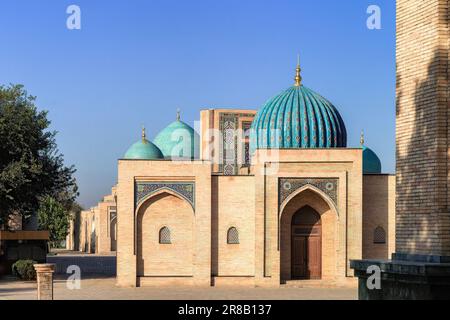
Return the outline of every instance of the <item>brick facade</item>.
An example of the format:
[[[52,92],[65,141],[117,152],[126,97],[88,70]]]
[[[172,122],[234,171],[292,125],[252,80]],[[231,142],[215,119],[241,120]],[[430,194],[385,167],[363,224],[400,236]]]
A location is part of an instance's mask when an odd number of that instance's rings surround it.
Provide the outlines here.
[[[177,284],[183,284],[209,286],[211,282],[211,163],[204,161],[192,161],[185,162],[163,161],[120,160],[117,190],[118,220],[117,267],[117,284],[122,286]],[[150,194],[140,203],[136,203],[136,186],[138,182],[176,184],[189,182],[195,184],[194,194],[195,204],[194,209],[180,194],[164,187],[158,192]],[[156,233],[163,225],[172,230],[173,244],[160,244]],[[159,261],[158,252],[167,258],[167,261]],[[150,259],[148,267],[143,259]],[[147,252],[139,251],[147,248]],[[183,238],[187,243],[183,245]],[[190,244],[190,248],[185,247]]]
[[[450,250],[449,175],[448,169],[450,128],[448,122],[450,106],[449,91],[449,0],[397,0],[397,125],[396,129],[397,151],[397,204],[396,253],[450,255]]]
[[[395,175],[372,174],[370,175],[364,175],[363,180],[363,259],[389,259],[395,250]],[[375,236],[378,227],[380,231],[384,231],[385,239],[385,243],[381,242],[377,243]]]
[[[367,201],[374,203],[365,206],[369,213],[363,216],[363,198],[362,149],[325,149],[315,150],[299,149],[295,150],[282,150],[276,154],[258,150],[249,175],[229,176],[212,172],[211,161],[190,161],[186,162],[126,160],[119,160],[119,182],[117,187],[118,221],[117,281],[119,286],[203,285],[277,286],[290,278],[291,259],[290,234],[292,213],[306,205],[313,207],[321,216],[323,232],[321,253],[322,257],[322,279],[326,281],[342,282],[352,277],[349,267],[349,259],[359,259],[366,255],[362,240],[368,237],[363,235],[364,217],[368,217],[372,223],[382,224],[394,219],[392,207],[393,197],[392,178],[381,179],[384,183],[367,183]],[[298,179],[309,182],[292,191],[284,198],[280,198],[280,178]],[[386,259],[386,254],[393,246],[394,237],[391,233],[381,252],[372,253],[377,257]],[[170,228],[171,244],[159,243],[159,232],[164,226]],[[190,202],[190,197],[177,184],[194,184],[194,201]],[[232,227],[238,230],[238,243],[227,243],[227,232]],[[162,188],[147,188],[148,194],[139,185],[156,184]],[[329,186],[319,181],[335,181]],[[385,227],[390,233],[393,227]]]
[[[192,277],[193,273],[194,254],[193,250],[194,226],[194,212],[189,203],[166,191],[155,196],[138,209],[137,218],[137,250],[136,254],[137,262],[137,277],[171,276],[176,277]],[[167,228],[167,243],[160,243],[160,239],[163,228]]]
[[[255,222],[254,193],[255,187],[254,176],[213,176],[212,193],[212,199],[213,203],[212,210],[212,275],[217,278],[224,277],[253,277],[255,273]],[[239,244],[227,244],[227,231],[233,227],[237,229],[239,238]],[[221,281],[221,279],[216,279],[216,281]]]
[[[94,207],[76,214],[70,222],[69,232],[66,238],[66,249],[73,250],[82,252],[103,254],[115,251],[116,234],[115,221],[113,214],[116,210],[116,188],[113,186],[111,194],[106,196]]]

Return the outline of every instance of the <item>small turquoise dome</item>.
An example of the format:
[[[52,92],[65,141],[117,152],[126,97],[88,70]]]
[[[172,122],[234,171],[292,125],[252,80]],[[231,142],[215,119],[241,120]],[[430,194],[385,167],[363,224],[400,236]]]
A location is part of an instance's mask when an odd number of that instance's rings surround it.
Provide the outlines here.
[[[199,157],[199,145],[200,137],[191,126],[180,120],[179,112],[177,115],[177,120],[170,124],[157,135],[153,142],[159,148],[166,159],[178,158],[183,159],[194,159]]]
[[[127,151],[123,159],[149,160],[165,159],[160,149],[151,142],[146,139],[145,133],[145,129],[143,129],[142,138],[141,140],[133,144]]]
[[[295,85],[269,100],[258,112],[252,124],[251,150],[260,149],[328,148],[333,148],[346,147],[347,143],[347,135],[345,125],[339,113],[332,103],[320,95],[309,89],[301,84],[300,67],[297,65],[297,73],[295,79]]]
[[[363,150],[363,173],[366,174],[378,174],[382,173],[381,162],[379,158],[374,151],[369,148],[365,146],[362,146]]]

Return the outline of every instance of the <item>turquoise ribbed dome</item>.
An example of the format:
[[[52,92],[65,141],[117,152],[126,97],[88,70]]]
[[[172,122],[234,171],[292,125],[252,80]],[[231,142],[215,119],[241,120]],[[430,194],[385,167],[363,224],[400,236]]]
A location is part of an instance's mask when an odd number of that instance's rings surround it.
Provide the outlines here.
[[[142,136],[141,140],[133,144],[127,151],[123,159],[151,160],[160,159],[165,159],[160,149],[155,145],[151,142],[146,139],[145,134],[145,130],[143,130]]]
[[[256,149],[313,148],[331,148],[346,147],[347,143],[347,135],[345,125],[337,109],[327,100],[320,95],[300,84],[299,68],[298,71],[298,84],[290,88],[269,100],[258,112],[252,124],[252,152]]]
[[[193,128],[184,122],[179,120],[179,114],[176,120],[161,131],[156,137],[153,142],[161,151],[164,157],[169,159],[173,158],[190,159],[198,158],[199,153],[198,151],[200,138]]]
[[[362,146],[363,150],[363,173],[366,174],[380,174],[382,170],[381,166],[381,162],[379,158],[374,151],[369,148],[365,146]]]

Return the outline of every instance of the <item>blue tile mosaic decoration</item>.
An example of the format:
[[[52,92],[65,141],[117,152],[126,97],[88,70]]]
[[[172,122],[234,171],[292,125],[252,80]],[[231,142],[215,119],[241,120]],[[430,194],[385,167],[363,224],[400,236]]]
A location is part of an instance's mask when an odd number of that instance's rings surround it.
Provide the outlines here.
[[[190,203],[193,209],[195,210],[195,182],[136,182],[135,191],[135,205],[136,207],[143,201],[151,195],[161,190],[166,189],[171,191],[179,195]]]
[[[332,201],[337,208],[338,201],[338,179],[334,178],[279,178],[279,206],[281,207],[282,203],[293,193],[303,187],[309,185],[314,187],[320,190],[326,194]]]

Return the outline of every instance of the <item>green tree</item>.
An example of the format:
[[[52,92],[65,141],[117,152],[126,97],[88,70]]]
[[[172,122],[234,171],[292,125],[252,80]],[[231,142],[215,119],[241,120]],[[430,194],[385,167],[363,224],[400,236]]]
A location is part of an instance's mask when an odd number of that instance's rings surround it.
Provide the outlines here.
[[[12,85],[8,86],[0,86],[0,226],[8,221],[9,216],[14,213],[21,213],[25,220],[38,211],[40,200],[49,195],[61,203],[68,209],[78,195],[76,182],[73,176],[75,170],[73,166],[65,167],[63,160],[63,156],[59,153],[55,140],[56,131],[49,131],[50,122],[47,117],[47,111],[38,111],[35,105],[35,97],[28,95],[22,85]]]
[[[68,233],[69,228],[69,224],[71,216],[70,212],[64,208],[64,205],[52,197],[47,196],[42,199],[38,212],[38,226],[39,230],[48,230],[50,233],[50,242],[53,247],[57,243],[65,239]]]

